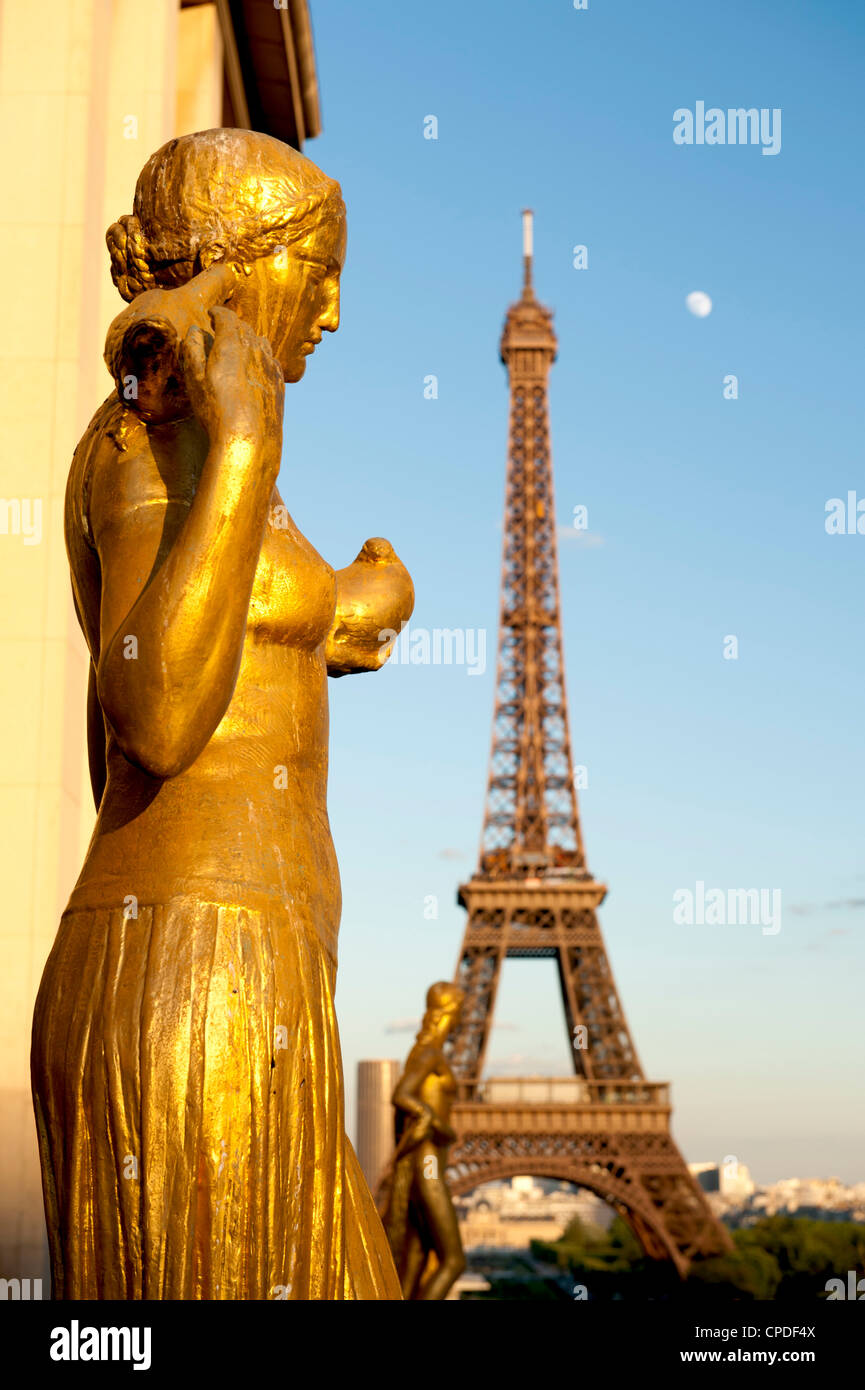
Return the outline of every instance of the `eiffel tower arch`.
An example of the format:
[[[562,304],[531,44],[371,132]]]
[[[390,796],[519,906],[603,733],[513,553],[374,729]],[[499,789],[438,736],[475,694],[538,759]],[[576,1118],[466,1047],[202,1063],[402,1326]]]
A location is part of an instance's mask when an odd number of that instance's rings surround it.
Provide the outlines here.
[[[455,978],[466,993],[463,1015],[450,1044],[451,1061],[460,1089],[452,1120],[457,1137],[450,1154],[449,1182],[457,1195],[490,1180],[521,1174],[566,1179],[601,1196],[626,1219],[649,1257],[671,1261],[683,1276],[692,1258],[728,1251],[733,1244],[689,1172],[670,1131],[669,1085],[645,1079],[615,985],[597,915],[607,889],[587,869],[578,811],[565,692],[547,384],[558,347],[550,311],[537,302],[532,285],[532,214],[524,215],[524,281],[521,298],[507,310],[500,355],[509,373],[510,409],[497,677],[488,788],[478,870],[457,892],[468,915]],[[556,961],[565,1021],[574,1061],[573,1079],[481,1080],[503,961],[508,958],[548,958]]]

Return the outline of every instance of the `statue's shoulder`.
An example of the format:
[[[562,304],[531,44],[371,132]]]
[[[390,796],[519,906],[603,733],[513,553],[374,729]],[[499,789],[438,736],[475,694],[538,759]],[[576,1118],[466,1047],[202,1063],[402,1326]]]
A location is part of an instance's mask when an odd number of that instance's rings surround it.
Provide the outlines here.
[[[66,498],[66,543],[78,536],[95,549],[101,533],[123,521],[132,512],[144,507],[163,506],[174,502],[188,507],[194,495],[203,451],[194,420],[175,422],[168,428],[152,428],[114,394],[97,410],[76,450],[68,480]]]
[[[432,1043],[424,1041],[415,1043],[410,1052],[406,1064],[406,1070],[415,1070],[419,1069],[430,1070],[435,1069],[441,1057],[440,1049]]]
[[[125,412],[122,404],[113,393],[102,404],[95,413],[74,452],[66,487],[65,502],[65,525],[67,545],[71,546],[82,540],[93,546],[93,537],[90,519],[91,495],[95,476],[114,462],[122,447],[117,436],[122,433]]]

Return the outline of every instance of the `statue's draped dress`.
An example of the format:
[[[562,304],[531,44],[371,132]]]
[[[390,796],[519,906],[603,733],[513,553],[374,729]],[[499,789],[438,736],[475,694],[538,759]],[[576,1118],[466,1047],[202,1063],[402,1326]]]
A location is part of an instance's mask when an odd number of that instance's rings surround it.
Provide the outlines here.
[[[310,756],[318,776],[327,753],[326,680],[322,643],[334,615],[334,573],[297,531],[275,535],[269,523],[255,582],[238,684],[246,689],[243,712],[226,714],[227,750],[241,776],[196,782],[197,825],[191,837],[185,822],[191,797],[186,774],[161,782],[131,768],[108,736],[108,782],[94,836],[43,975],[34,1017],[32,1071],[55,1297],[70,1299],[399,1299],[401,1294],[386,1237],[344,1127],[343,1080],[333,999],[341,890],[322,796],[305,801],[304,757]],[[280,771],[267,764],[268,705],[255,703],[256,644],[271,643],[294,679],[299,671],[324,690],[324,712],[311,732],[298,723],[295,754]],[[79,610],[87,603],[84,572],[95,545],[88,504],[100,458],[123,412],[111,401],[98,413],[77,452],[67,493],[66,530]],[[164,482],[145,474],[135,482],[143,506]],[[250,802],[248,785],[262,787],[261,800]]]

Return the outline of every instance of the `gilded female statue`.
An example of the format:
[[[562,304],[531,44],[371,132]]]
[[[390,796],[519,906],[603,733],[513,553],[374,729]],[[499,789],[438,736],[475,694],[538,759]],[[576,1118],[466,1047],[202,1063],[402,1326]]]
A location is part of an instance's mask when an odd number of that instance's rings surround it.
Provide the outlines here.
[[[392,1100],[396,1110],[396,1146],[392,1166],[383,1186],[383,1218],[400,1277],[404,1298],[415,1300],[443,1300],[465,1266],[457,1218],[445,1178],[450,1146],[456,1137],[449,1119],[457,1088],[455,1078],[442,1048],[461,1011],[465,992],[453,983],[439,982],[428,989],[426,1013]]]
[[[114,282],[130,306],[111,328],[107,352],[119,388],[96,413],[74,456],[67,490],[65,524],[75,603],[92,659],[87,729],[98,822],[43,976],[34,1016],[32,1070],[55,1296],[70,1299],[399,1299],[400,1291],[385,1235],[344,1129],[342,1072],[333,1000],[341,890],[326,808],[328,741],[327,675],[377,669],[388,655],[377,634],[408,619],[414,602],[410,578],[386,541],[368,541],[354,564],[336,574],[294,524],[275,487],[281,456],[284,382],[297,382],[322,335],[337,330],[346,220],[339,186],[296,151],[260,133],[221,129],[175,139],[151,157],[138,179],[133,213],[107,232]]]

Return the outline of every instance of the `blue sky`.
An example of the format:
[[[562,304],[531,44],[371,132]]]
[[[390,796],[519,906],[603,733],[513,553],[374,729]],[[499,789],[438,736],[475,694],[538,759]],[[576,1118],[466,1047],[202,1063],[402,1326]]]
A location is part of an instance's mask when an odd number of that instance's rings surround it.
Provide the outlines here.
[[[418,598],[412,626],[487,630],[487,670],[410,665],[331,683],[331,816],[345,892],[337,996],[350,1107],[357,1059],[405,1055],[412,1035],[387,1026],[419,1017],[427,985],[452,975],[465,921],[454,891],[476,866],[493,703],[508,391],[497,349],[504,311],[520,290],[520,209],[535,208],[535,288],[554,312],[560,352],[550,383],[558,521],[567,532],[576,505],[588,507],[589,537],[565,536],[559,553],[573,756],[589,770],[580,808],[590,868],[610,889],[600,917],[621,996],[647,1075],[673,1083],[674,1131],[689,1161],[736,1156],[763,1182],[795,1174],[865,1179],[861,1079],[865,900],[862,581],[865,536],[826,535],[826,500],[865,490],[862,390],[862,74],[865,9],[853,0],[730,0],[723,6],[593,0],[580,12],[567,0],[442,0],[434,6],[320,0],[312,6],[325,131],[305,152],[342,183],[350,222],[340,331],[321,345],[301,384],[288,389],[281,494],[304,532],[335,567],[350,562],[367,536],[387,535],[413,574]],[[564,1073],[570,1065],[563,1017],[547,962],[506,964],[490,1061],[495,1071]],[[774,158],[751,146],[676,146],[672,112],[696,105],[782,109],[782,149]],[[672,894],[701,880],[709,887],[781,889],[782,927],[674,925]],[[695,289],[712,296],[711,316],[693,318],[683,301]],[[574,245],[588,246],[588,269],[573,269]],[[739,399],[724,400],[723,378],[738,376]],[[722,658],[726,635],[738,637],[738,660]],[[438,376],[438,400],[423,398],[426,375]],[[438,140],[422,138],[428,114],[438,117]],[[424,918],[427,895],[438,897],[438,919]]]

